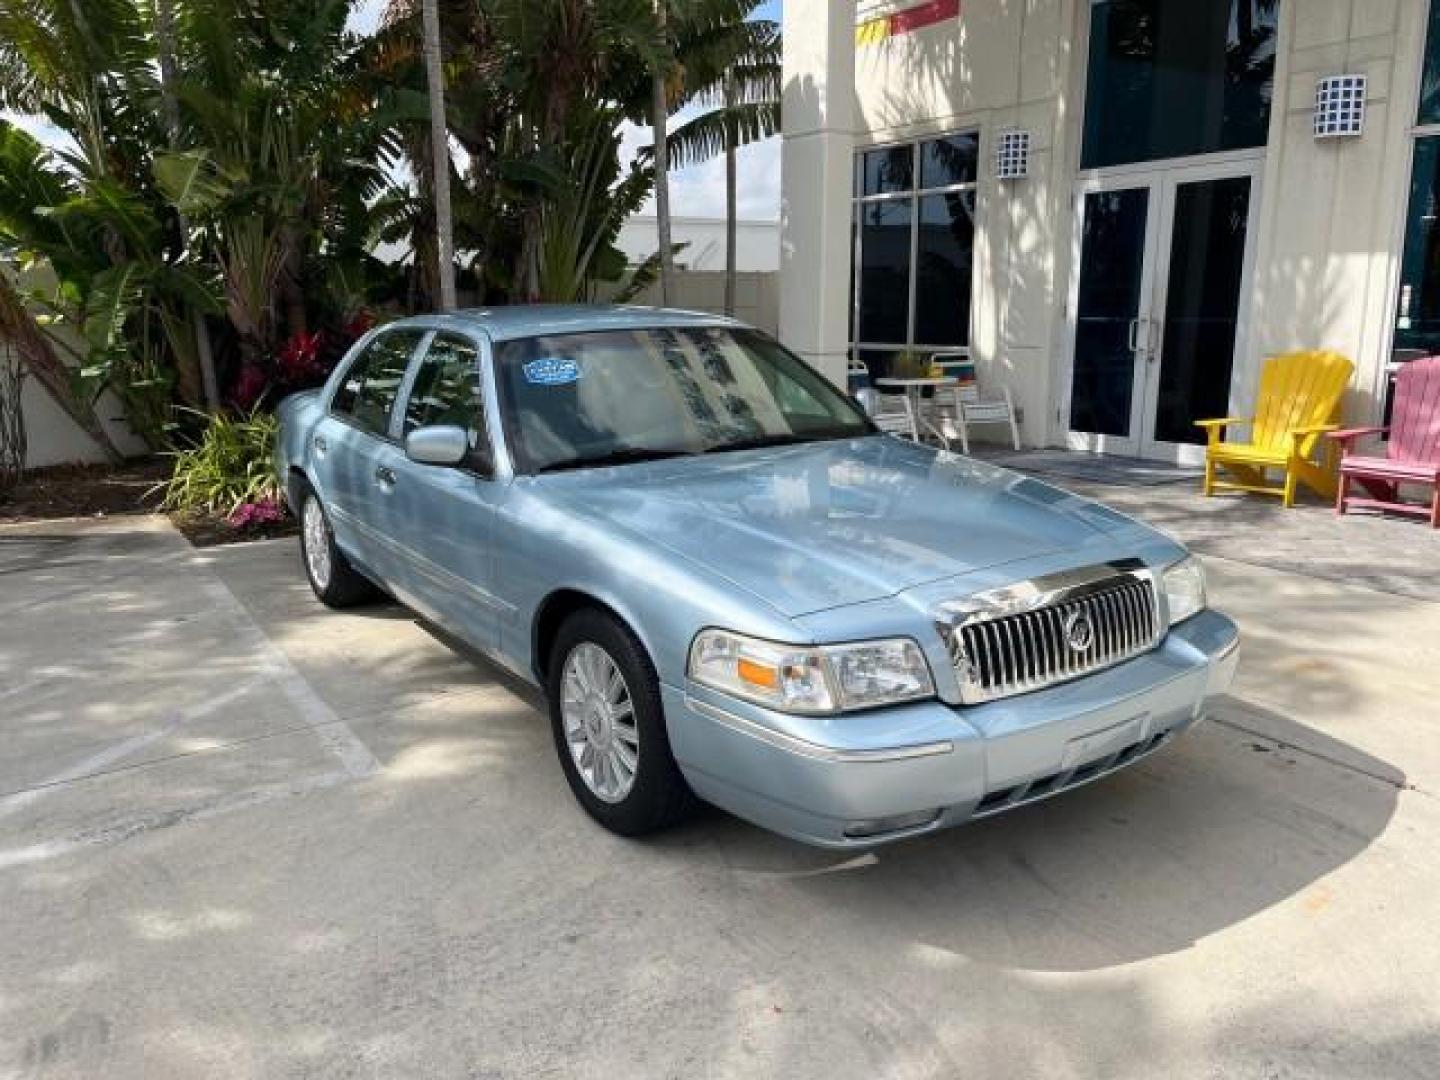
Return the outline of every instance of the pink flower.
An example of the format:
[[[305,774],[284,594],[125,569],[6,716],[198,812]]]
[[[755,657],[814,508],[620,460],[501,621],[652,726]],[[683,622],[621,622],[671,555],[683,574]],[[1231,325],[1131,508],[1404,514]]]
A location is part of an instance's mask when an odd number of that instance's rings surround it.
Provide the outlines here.
[[[241,504],[227,518],[229,524],[237,528],[260,526],[277,523],[283,520],[284,514],[283,508],[275,497],[267,496],[254,501]]]

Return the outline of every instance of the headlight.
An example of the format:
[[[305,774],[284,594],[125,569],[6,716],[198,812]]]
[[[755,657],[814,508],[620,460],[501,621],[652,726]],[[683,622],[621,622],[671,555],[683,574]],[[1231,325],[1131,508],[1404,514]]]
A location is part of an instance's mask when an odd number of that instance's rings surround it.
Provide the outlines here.
[[[720,630],[706,630],[697,636],[689,654],[689,677],[699,684],[781,711],[806,714],[833,713],[926,698],[935,694],[929,667],[918,645],[911,639],[895,639],[826,646],[801,646],[778,644]]]
[[[1169,624],[1173,626],[1202,611],[1207,604],[1204,572],[1199,562],[1192,555],[1166,569],[1163,574],[1163,583],[1169,614]]]

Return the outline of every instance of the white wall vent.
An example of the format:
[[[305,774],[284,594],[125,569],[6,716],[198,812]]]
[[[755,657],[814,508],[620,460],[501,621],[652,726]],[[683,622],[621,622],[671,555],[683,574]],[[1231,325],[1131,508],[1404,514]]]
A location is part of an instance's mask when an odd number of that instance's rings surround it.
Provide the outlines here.
[[[1361,73],[1321,77],[1317,82],[1314,124],[1314,135],[1318,139],[1360,136],[1363,131],[1367,77]]]
[[[1025,178],[1029,176],[1031,133],[1027,130],[1017,128],[998,132],[995,156],[995,177],[1000,180],[1013,180]]]

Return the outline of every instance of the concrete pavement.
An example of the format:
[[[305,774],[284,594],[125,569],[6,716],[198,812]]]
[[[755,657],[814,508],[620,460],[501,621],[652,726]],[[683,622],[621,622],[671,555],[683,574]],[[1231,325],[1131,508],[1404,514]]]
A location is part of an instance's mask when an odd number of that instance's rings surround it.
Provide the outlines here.
[[[161,519],[0,528],[0,1077],[541,1076],[784,1077],[1434,1077],[1440,1057],[1440,803],[1440,603],[1211,557],[1213,601],[1239,618],[1247,638],[1239,685],[1214,721],[1118,777],[997,819],[854,859],[803,848],[713,812],[659,839],[629,843],[598,830],[572,803],[532,696],[390,605],[337,615],[310,599],[291,540],[191,552]]]

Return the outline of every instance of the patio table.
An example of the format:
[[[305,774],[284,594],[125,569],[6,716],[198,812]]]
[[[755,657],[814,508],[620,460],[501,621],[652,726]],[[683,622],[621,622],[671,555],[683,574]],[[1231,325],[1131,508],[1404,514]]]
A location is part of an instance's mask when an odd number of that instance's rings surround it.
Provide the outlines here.
[[[928,388],[932,389],[957,386],[961,380],[953,376],[904,378],[888,377],[875,379],[875,386],[880,387],[903,389],[905,396],[906,410],[910,423],[913,440],[919,442],[924,391]]]

